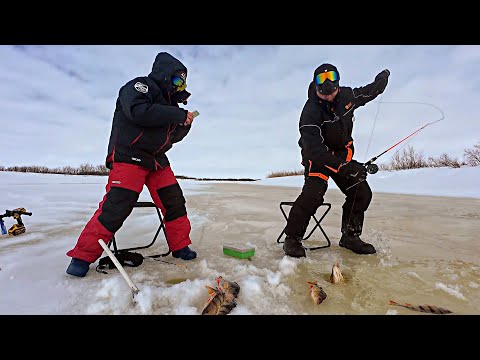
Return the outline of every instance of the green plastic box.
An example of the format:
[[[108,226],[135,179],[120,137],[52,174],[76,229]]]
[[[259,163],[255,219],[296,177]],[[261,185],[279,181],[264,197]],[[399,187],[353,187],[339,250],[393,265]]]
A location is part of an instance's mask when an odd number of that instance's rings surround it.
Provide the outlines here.
[[[251,247],[243,247],[227,245],[223,245],[223,253],[226,255],[242,259],[249,258],[253,257],[255,254],[255,248]]]

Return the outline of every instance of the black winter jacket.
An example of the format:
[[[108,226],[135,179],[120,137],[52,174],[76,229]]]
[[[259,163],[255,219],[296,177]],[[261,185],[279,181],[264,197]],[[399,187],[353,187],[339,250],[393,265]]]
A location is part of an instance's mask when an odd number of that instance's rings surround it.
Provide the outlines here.
[[[371,101],[384,91],[388,82],[388,77],[380,73],[371,84],[359,88],[341,87],[333,102],[328,102],[320,99],[316,94],[315,83],[311,83],[308,90],[308,98],[301,113],[299,125],[300,136],[299,145],[301,149],[303,165],[313,164],[317,172],[331,177],[332,171],[336,173],[342,164],[350,161],[354,153],[352,134],[355,109]]]
[[[178,102],[183,102],[190,94],[185,90],[180,93],[172,94],[171,81],[171,75],[177,70],[187,71],[186,67],[177,59],[167,53],[163,52],[157,55],[150,74],[146,77],[138,77],[126,83],[119,91],[114,114],[106,161],[106,166],[111,169],[113,162],[131,163],[153,170],[167,166],[169,162],[165,153],[171,148],[173,144],[183,139],[192,127],[182,125],[187,119],[187,110],[178,107]]]

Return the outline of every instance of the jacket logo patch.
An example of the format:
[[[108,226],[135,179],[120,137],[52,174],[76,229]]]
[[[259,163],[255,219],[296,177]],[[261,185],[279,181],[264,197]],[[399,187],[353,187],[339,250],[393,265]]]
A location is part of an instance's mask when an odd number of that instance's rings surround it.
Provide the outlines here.
[[[352,106],[352,102],[348,103],[346,106],[345,104],[345,109],[347,110]]]
[[[147,93],[148,91],[148,87],[147,85],[140,82],[136,82],[134,86],[136,90],[142,93]]]

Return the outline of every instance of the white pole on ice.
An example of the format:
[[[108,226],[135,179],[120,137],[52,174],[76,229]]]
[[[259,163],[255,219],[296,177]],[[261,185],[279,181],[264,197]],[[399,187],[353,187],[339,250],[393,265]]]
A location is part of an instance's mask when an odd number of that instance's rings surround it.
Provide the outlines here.
[[[117,259],[102,239],[97,240],[99,243],[110,258],[132,290],[136,295],[139,291],[139,290],[130,278]]]

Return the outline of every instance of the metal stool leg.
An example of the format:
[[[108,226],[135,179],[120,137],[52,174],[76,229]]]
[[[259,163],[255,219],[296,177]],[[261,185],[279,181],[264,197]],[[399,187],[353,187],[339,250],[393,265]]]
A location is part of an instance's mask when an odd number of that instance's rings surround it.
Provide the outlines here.
[[[160,224],[158,228],[152,241],[148,245],[136,247],[127,248],[118,250],[114,234],[108,244],[108,246],[113,245],[115,256],[121,251],[128,251],[148,248],[155,243],[160,232],[162,229],[166,240],[168,235],[166,234],[165,225],[159,209],[153,202],[136,202],[133,208],[140,207],[155,207],[156,211],[159,218]],[[154,256],[159,257],[167,256],[171,253],[170,248],[167,253]],[[167,243],[168,245],[168,240]]]
[[[307,250],[315,250],[323,248],[327,248],[331,246],[331,243],[326,233],[322,227],[320,223],[325,217],[331,209],[331,203],[324,203],[320,206],[326,206],[327,208],[319,220],[316,218],[315,214],[312,216],[316,224],[307,236],[302,239],[303,241],[309,239],[310,237],[317,228],[319,228],[327,241],[327,245],[314,247],[303,247]],[[282,213],[286,221],[288,221],[288,217],[283,208],[283,206],[293,206],[294,202],[280,202],[280,208]],[[285,226],[280,235],[277,239],[277,243],[282,243],[285,241],[280,241],[285,232],[286,226]]]

